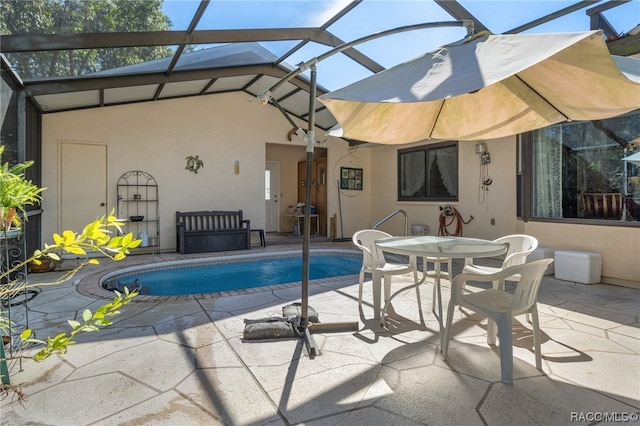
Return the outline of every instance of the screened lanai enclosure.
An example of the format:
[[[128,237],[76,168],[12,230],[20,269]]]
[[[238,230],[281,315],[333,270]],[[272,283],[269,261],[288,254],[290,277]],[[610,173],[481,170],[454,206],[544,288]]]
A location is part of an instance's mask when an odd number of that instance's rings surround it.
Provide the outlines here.
[[[612,55],[635,57],[640,56],[639,1],[516,1],[492,2],[459,0],[382,1],[376,0],[338,1],[129,1],[125,0],[81,1],[42,0],[2,2],[0,16],[2,76],[2,143],[6,148],[2,160],[12,163],[35,159],[36,165],[27,171],[29,178],[42,185],[43,163],[56,162],[58,158],[43,158],[43,119],[81,111],[108,111],[129,105],[144,108],[165,101],[183,101],[242,94],[249,106],[257,104],[258,97],[304,63],[350,41],[395,28],[407,29],[346,49],[317,64],[316,97],[338,89],[464,37],[469,29],[451,22],[470,22],[475,33],[486,31],[496,34],[518,34],[600,30]],[[518,161],[513,194],[517,220],[636,228],[640,217],[640,171],[637,165],[620,160],[640,150],[639,112],[596,122],[564,123],[517,136]],[[402,177],[403,161],[412,157],[410,179],[387,190],[391,202],[423,203],[462,202],[463,154],[459,141],[433,141],[392,152],[393,177]],[[274,111],[288,129],[306,124],[312,110],[318,143],[338,122],[320,102],[310,102],[311,70],[307,68],[277,88],[266,107]],[[27,231],[27,245],[31,251],[43,243],[42,209],[30,209]],[[359,148],[377,148],[366,140],[343,139],[351,152]],[[162,121],[178,134],[188,132],[181,120],[168,118]],[[137,138],[152,152],[163,152],[160,142]],[[370,201],[373,218],[384,216],[389,211],[376,211],[376,201]],[[446,161],[432,159],[437,150],[453,155]],[[417,28],[423,23],[446,23],[432,28]],[[415,157],[431,158],[415,168]],[[241,117],[228,128],[243,128]],[[113,187],[121,171],[109,177]]]

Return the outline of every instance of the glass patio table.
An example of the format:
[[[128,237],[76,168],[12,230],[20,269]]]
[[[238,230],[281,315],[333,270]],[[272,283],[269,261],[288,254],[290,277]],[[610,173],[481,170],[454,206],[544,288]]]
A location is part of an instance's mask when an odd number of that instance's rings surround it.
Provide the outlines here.
[[[487,240],[471,238],[447,236],[402,236],[396,237],[383,238],[376,241],[376,247],[386,253],[409,256],[410,258],[429,257],[440,259],[457,258],[475,258],[499,256],[507,252],[507,245]],[[381,299],[381,275],[373,273],[374,312],[379,315],[383,326],[385,325],[385,312],[391,300],[399,293],[423,284],[428,276],[425,271],[421,280],[416,284],[404,287],[390,295],[381,311],[380,309]],[[440,281],[440,272],[435,277],[434,285],[436,286],[438,307],[437,320],[438,318],[441,343],[443,336],[442,301]]]

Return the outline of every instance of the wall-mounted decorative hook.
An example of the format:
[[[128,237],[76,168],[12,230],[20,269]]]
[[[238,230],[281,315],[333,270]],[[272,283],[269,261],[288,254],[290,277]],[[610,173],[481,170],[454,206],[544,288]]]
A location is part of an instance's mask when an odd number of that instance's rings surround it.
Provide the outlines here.
[[[199,159],[198,155],[193,156],[189,156],[184,159],[187,161],[185,169],[190,171],[196,174],[198,173],[198,169],[203,167],[204,165],[203,161]]]

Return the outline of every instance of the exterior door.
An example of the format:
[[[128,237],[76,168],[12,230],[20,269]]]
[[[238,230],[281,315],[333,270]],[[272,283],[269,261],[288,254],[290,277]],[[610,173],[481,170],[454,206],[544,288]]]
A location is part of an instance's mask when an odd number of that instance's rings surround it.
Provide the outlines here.
[[[107,214],[107,146],[98,144],[67,142],[60,142],[60,188],[59,209],[60,215],[58,220],[60,232],[69,229],[80,233],[86,224],[95,220],[103,215]]]
[[[279,163],[274,161],[267,161],[265,169],[265,232],[277,232],[279,229],[280,208],[279,197]]]

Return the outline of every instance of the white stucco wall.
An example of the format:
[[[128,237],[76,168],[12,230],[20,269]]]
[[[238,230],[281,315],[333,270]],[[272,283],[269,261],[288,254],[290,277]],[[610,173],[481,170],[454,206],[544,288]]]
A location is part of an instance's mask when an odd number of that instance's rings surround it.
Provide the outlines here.
[[[480,158],[475,152],[475,142],[460,142],[459,202],[453,204],[459,211],[466,222],[473,215],[473,220],[463,226],[463,236],[492,239],[508,234],[523,233],[535,236],[539,241],[539,246],[562,250],[574,250],[599,253],[603,256],[602,271],[602,282],[640,288],[640,227],[597,226],[540,222],[524,222],[517,219],[516,200],[516,147],[515,136],[499,140],[485,141],[491,160],[488,171],[493,180],[482,203],[478,193],[480,169]],[[373,191],[370,224],[375,223],[397,209],[406,211],[410,223],[427,224],[430,229],[430,235],[438,235],[440,207],[443,203],[436,202],[410,203],[397,202],[397,147],[393,146],[370,147]],[[404,231],[404,218],[399,215],[379,228],[395,235],[401,235]],[[495,218],[495,225],[491,225],[491,218]]]
[[[156,178],[160,191],[161,249],[167,251],[175,250],[175,210],[242,209],[254,228],[264,228],[264,164],[267,159],[281,162],[280,190],[283,197],[280,211],[296,201],[297,162],[305,158],[304,141],[295,136],[288,142],[287,134],[291,127],[277,109],[248,102],[249,96],[241,93],[222,94],[43,115],[43,186],[47,187],[43,201],[43,240],[48,241],[52,232],[59,232],[58,150],[60,140],[105,144],[108,148],[108,210],[116,206],[116,183],[120,175],[129,170],[144,169]],[[493,239],[503,235],[525,232],[538,238],[542,247],[599,252],[603,255],[603,282],[640,287],[640,228],[578,225],[519,221],[516,216],[516,150],[515,137],[485,142],[491,157],[488,173],[494,180],[483,200],[479,193],[480,161],[473,142],[460,142],[460,197],[455,206],[466,221],[475,218],[463,227],[463,236]],[[427,224],[431,235],[437,235],[440,203],[405,203],[397,201],[397,146],[363,146],[350,150],[346,142],[330,137],[325,142],[327,147],[328,195],[327,230],[331,216],[336,215],[336,236],[351,237],[355,231],[371,226],[395,210],[402,209],[407,212],[410,224]],[[337,184],[341,167],[363,168],[364,183],[362,191],[341,191],[339,201]],[[185,170],[185,156],[198,154],[205,164],[197,175]],[[380,228],[396,235],[403,234],[404,220],[400,215]],[[232,168],[237,159],[240,163],[240,173],[235,175]],[[318,139],[323,139],[322,130],[317,130]],[[342,231],[340,224],[340,209],[342,213]]]
[[[473,215],[473,220],[463,226],[463,236],[492,239],[513,232],[517,228],[515,183],[516,177],[515,162],[516,154],[514,137],[501,140],[485,142],[492,158],[487,171],[493,179],[488,191],[479,191],[480,167],[480,158],[475,152],[475,142],[459,142],[459,201],[451,204],[459,211],[465,222]],[[369,220],[374,224],[397,209],[402,209],[408,214],[409,224],[428,224],[431,235],[437,235],[439,225],[440,207],[445,202],[397,202],[397,152],[399,148],[395,146],[371,148],[372,156],[373,184],[375,191],[372,201],[372,216]],[[404,217],[399,214],[380,228],[395,235],[404,232]],[[495,225],[491,225],[491,218],[495,218]],[[453,223],[449,228],[452,232],[455,227]]]
[[[540,242],[540,246],[552,248],[556,250],[573,250],[599,253],[602,257],[602,282],[636,288],[640,288],[640,228],[605,226],[592,226],[576,224],[567,224],[536,222],[527,222],[524,226],[524,232],[536,236]]]
[[[365,149],[349,150],[347,146],[341,144],[335,149],[329,151],[328,166],[328,177],[329,181],[328,192],[330,206],[329,216],[336,216],[336,237],[341,238],[350,238],[358,230],[369,227],[369,223],[371,203],[377,191],[372,178],[374,171],[370,164],[371,151]],[[363,169],[363,190],[350,190],[342,189],[338,191],[338,182],[340,178],[341,167]]]
[[[121,174],[130,170],[143,170],[154,176],[158,182],[160,195],[161,250],[175,250],[175,212],[199,210],[243,210],[244,216],[252,221],[252,228],[263,228],[265,219],[264,202],[264,175],[267,143],[302,147],[292,153],[295,169],[280,169],[286,183],[297,174],[297,161],[305,158],[304,141],[295,136],[291,142],[286,139],[291,126],[277,109],[248,101],[249,96],[241,93],[224,94],[49,114],[43,115],[43,186],[48,187],[43,200],[43,238],[47,242],[53,232],[59,232],[59,213],[58,184],[59,174],[58,153],[59,141],[72,141],[106,144],[108,153],[108,202],[107,211],[116,206],[116,183]],[[330,137],[326,143],[329,148],[328,160],[330,165],[347,152],[347,143]],[[198,155],[205,163],[197,175],[185,170],[185,156]],[[329,186],[330,215],[337,211],[335,188]],[[234,175],[234,163],[237,159],[240,164],[240,174]],[[358,208],[368,210],[368,199]]]

